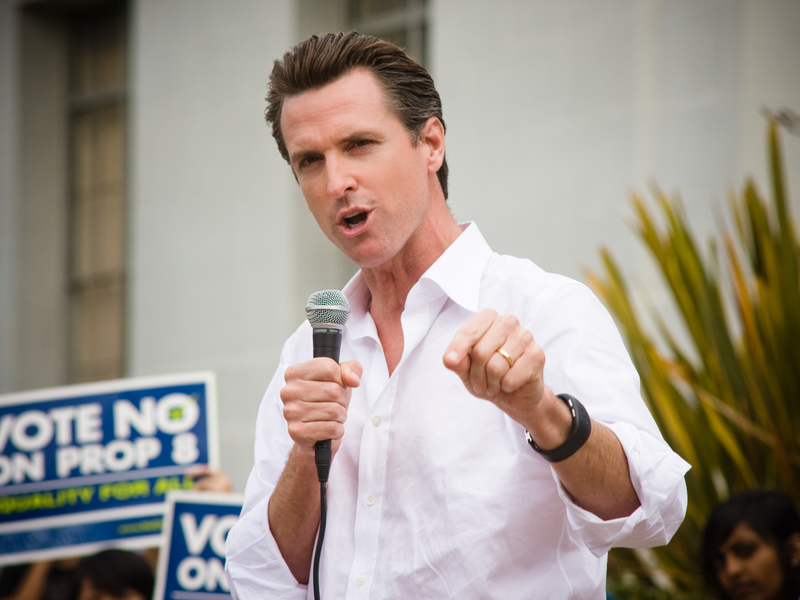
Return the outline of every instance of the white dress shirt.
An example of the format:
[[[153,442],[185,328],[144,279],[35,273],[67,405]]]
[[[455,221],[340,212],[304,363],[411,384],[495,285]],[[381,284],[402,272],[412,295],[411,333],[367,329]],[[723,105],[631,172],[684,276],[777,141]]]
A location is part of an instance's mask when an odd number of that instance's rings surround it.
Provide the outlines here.
[[[474,224],[470,224],[410,290],[402,316],[403,356],[390,378],[373,319],[368,312],[370,293],[359,272],[343,290],[352,306],[341,349],[341,360],[357,359],[364,367],[361,386],[353,390],[342,443],[333,461],[328,488],[328,516],[320,569],[322,599],[429,599],[605,599],[606,553],[611,546],[642,547],[666,544],[680,524],[686,511],[687,495],[683,475],[690,467],[665,444],[640,395],[639,380],[609,313],[584,285],[559,275],[548,274],[529,261],[493,253]],[[444,367],[441,358],[456,332],[472,315],[489,306],[501,314],[514,314],[545,351],[544,381],[556,393],[568,393],[580,399],[593,419],[608,426],[619,439],[628,459],[631,479],[642,505],[628,517],[604,521],[574,504],[559,483],[554,469],[525,442],[524,428],[492,404],[468,394],[458,376]],[[309,324],[305,322],[285,344],[278,369],[260,406],[256,425],[255,464],[248,481],[242,515],[227,539],[227,569],[233,595],[242,599],[313,599],[313,588],[296,582],[269,531],[267,505],[292,447],[279,396],[286,367],[312,358],[312,338]]]

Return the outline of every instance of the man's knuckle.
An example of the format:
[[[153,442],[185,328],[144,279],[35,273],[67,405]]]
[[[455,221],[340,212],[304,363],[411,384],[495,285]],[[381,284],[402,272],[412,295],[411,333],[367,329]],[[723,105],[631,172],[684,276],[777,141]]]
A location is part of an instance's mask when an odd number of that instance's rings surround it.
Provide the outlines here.
[[[287,384],[280,390],[279,395],[282,401],[285,403],[290,400],[291,396],[292,388],[291,384]]]
[[[297,418],[299,412],[298,408],[297,403],[293,402],[285,402],[283,408],[283,413],[284,417],[287,421],[291,421]]]
[[[489,380],[497,381],[501,378],[504,373],[503,369],[498,361],[491,360],[486,367],[486,373]],[[502,364],[506,364],[505,360]]]
[[[338,421],[341,416],[341,411],[343,407],[339,403],[329,402],[324,404],[321,408],[321,413],[326,421]]]
[[[340,399],[343,389],[339,384],[330,382],[332,383],[325,383],[321,388],[321,399],[330,402],[336,402]]]
[[[285,370],[284,375],[284,379],[287,383],[291,380],[295,379],[297,376],[297,368],[295,365],[291,365]]]
[[[321,439],[337,439],[343,436],[344,431],[343,426],[340,422],[330,421],[324,424],[322,428],[322,433],[326,436]]]
[[[339,374],[340,370],[340,366],[336,362],[332,360],[325,360],[321,361],[322,372],[326,380],[332,380],[336,378]]]
[[[508,329],[512,329],[516,328],[519,324],[518,318],[512,314],[506,314],[498,318],[500,324],[504,327]]]
[[[545,355],[543,349],[538,345],[534,344],[533,348],[531,350],[531,354],[534,364],[539,364],[543,365],[545,361]]]
[[[301,438],[304,428],[301,423],[295,422],[290,422],[288,425],[288,432],[290,436],[293,440],[297,440]]]

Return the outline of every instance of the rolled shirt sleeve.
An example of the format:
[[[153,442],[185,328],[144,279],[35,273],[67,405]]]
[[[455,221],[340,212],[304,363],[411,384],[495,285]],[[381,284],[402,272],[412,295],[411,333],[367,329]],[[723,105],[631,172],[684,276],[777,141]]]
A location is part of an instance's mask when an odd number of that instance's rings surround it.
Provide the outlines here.
[[[601,556],[612,547],[642,548],[663,545],[669,542],[685,516],[688,498],[684,476],[691,466],[666,445],[640,394],[640,380],[610,314],[594,295],[582,284],[571,282],[557,288],[540,304],[529,318],[534,335],[546,353],[545,382],[557,393],[572,393],[583,403],[592,418],[608,427],[618,438],[626,455],[631,481],[642,505],[627,517],[605,521],[576,505],[558,479],[555,470],[551,468],[560,496],[566,507],[569,525],[594,555]]]
[[[303,351],[311,352],[304,343],[297,343],[298,334],[303,332],[310,341],[311,336],[305,323],[287,342],[282,353],[279,366],[266,392],[259,409],[256,424],[255,465],[248,479],[243,508],[239,520],[229,533],[226,543],[226,572],[232,595],[242,600],[256,599],[297,600],[307,597],[308,586],[298,583],[290,571],[270,530],[268,519],[268,504],[277,482],[282,472],[293,444],[286,428],[279,393],[284,384],[284,372],[289,365],[304,361]]]
[[[580,536],[587,547],[596,556],[601,556],[614,547],[643,548],[664,545],[668,543],[685,517],[688,499],[684,475],[691,466],[670,450],[663,441],[626,423],[604,423],[618,438],[626,454],[632,482],[641,504],[630,516],[605,521],[575,504],[558,479],[555,469],[551,469],[558,486],[559,495],[567,509],[567,518],[573,531]]]

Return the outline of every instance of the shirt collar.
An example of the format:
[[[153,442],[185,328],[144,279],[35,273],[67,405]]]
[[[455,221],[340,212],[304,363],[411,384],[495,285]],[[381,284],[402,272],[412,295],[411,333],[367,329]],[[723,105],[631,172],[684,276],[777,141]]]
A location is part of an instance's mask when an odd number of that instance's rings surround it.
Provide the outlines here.
[[[419,291],[437,288],[454,302],[473,313],[478,311],[482,275],[485,267],[492,255],[492,251],[474,222],[459,223],[462,232],[459,236],[421,277],[409,293],[406,303],[406,309],[421,296],[426,297],[425,303],[433,299],[429,294],[419,295]],[[354,339],[365,335],[369,335],[375,330],[371,319],[366,319],[370,298],[370,293],[360,269],[344,288],[343,292],[348,299],[351,311],[347,327],[350,337]]]
[[[454,302],[473,313],[478,311],[482,275],[493,252],[474,222],[459,224],[463,233],[452,243],[432,266],[420,277],[420,282],[427,281],[435,284]]]

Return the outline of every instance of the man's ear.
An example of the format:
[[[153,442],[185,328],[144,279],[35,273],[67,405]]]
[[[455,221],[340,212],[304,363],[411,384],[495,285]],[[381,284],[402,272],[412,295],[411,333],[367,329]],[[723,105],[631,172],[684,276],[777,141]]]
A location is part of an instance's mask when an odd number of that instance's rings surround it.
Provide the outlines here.
[[[436,117],[430,117],[419,133],[420,139],[420,143],[425,145],[428,150],[426,157],[428,164],[428,171],[435,174],[440,168],[444,159],[445,151],[445,135],[444,128],[440,120]]]

